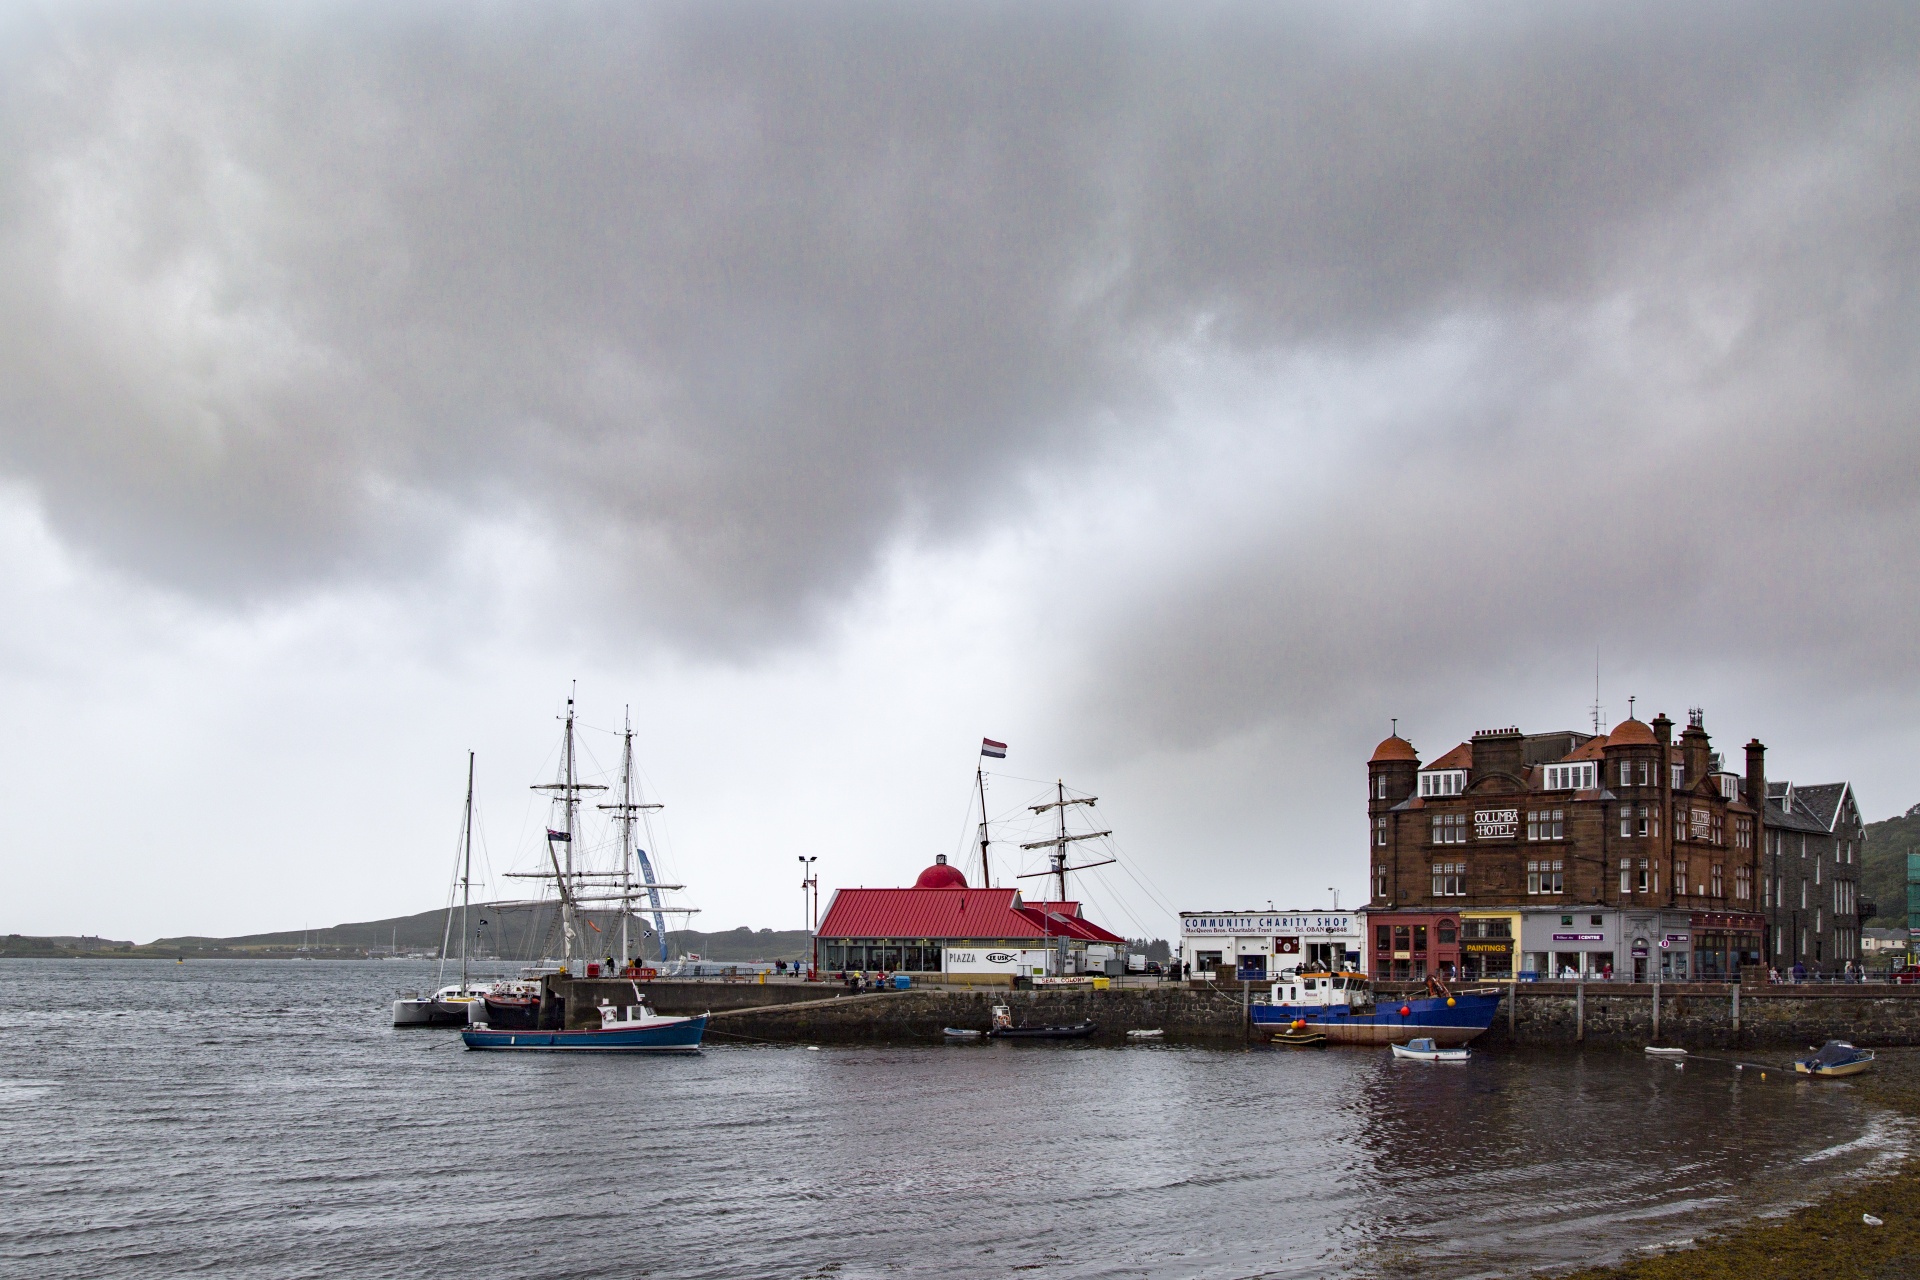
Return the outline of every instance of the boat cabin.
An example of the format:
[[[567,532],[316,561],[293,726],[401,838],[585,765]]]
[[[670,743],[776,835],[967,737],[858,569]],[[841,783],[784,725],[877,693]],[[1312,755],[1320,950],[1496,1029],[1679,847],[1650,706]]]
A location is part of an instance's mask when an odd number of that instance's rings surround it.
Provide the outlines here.
[[[1342,972],[1321,971],[1317,972],[1283,972],[1271,986],[1269,1002],[1274,1005],[1362,1008],[1372,1006],[1373,1000],[1370,984],[1365,976],[1353,971]]]

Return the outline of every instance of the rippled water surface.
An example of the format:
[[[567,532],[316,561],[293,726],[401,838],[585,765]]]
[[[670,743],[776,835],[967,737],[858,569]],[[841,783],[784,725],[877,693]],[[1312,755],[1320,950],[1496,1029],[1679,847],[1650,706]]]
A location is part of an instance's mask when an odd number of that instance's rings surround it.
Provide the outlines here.
[[[1844,1083],[1807,1084],[1699,1061],[1682,1070],[1620,1052],[1484,1054],[1465,1068],[1394,1062],[1382,1051],[1248,1052],[1030,1045],[833,1048],[714,1047],[691,1059],[471,1053],[451,1031],[390,1029],[386,1006],[396,989],[431,982],[431,966],[392,963],[0,961],[0,1273],[42,1277],[266,1276],[415,1277],[1055,1275],[1186,1277],[1503,1274],[1606,1257],[1801,1198],[1901,1146],[1906,1130]]]

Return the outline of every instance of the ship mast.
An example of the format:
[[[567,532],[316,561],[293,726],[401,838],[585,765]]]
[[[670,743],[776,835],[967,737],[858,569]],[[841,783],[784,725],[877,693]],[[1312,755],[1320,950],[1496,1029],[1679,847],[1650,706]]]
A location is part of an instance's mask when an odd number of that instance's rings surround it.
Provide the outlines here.
[[[625,709],[623,719],[622,795],[619,816],[622,841],[620,866],[623,895],[632,893],[631,860],[633,815],[632,806],[632,734],[630,708]],[[621,966],[623,970],[630,964],[629,923],[632,903],[630,898],[621,907]]]
[[[1055,904],[1066,902],[1068,872],[1108,864],[1116,860],[1112,858],[1071,867],[1067,865],[1067,844],[1110,836],[1111,830],[1072,835],[1067,834],[1065,814],[1069,805],[1085,805],[1091,808],[1097,803],[1097,797],[1065,797],[1063,780],[1056,780],[1056,801],[1029,807],[1037,815],[1053,809],[1058,817],[1058,833],[1055,838],[1023,844],[1022,849],[1050,848],[1050,867],[1046,872],[1032,873],[1020,878],[1053,877],[1056,882]],[[1050,938],[1051,911],[1043,913],[1043,938]],[[1062,945],[1062,961],[1064,965],[1065,938],[1063,934]]]
[[[629,706],[624,717],[621,798],[618,803],[598,807],[616,812],[621,834],[620,893],[621,925],[621,965],[624,970],[631,962],[630,919],[641,888],[646,890],[655,910],[655,923],[664,953],[666,933],[659,897],[660,889],[644,851],[637,849],[634,834],[636,814],[662,808],[658,803],[638,803],[634,798],[633,734]],[[642,879],[636,884],[632,874],[632,864],[637,854],[640,863]]]
[[[562,965],[570,971],[578,914],[577,890],[574,848],[578,835],[577,812],[580,792],[606,790],[603,785],[578,783],[575,746],[575,699],[570,694],[567,704],[561,780],[550,784],[538,784],[532,789],[555,793],[554,798],[564,806],[563,830],[555,834],[550,828],[547,844],[552,873],[560,895],[563,940]],[[552,847],[556,841],[567,845],[564,866]]]
[[[469,750],[469,773],[463,829],[462,912],[462,952],[461,995],[468,995],[469,966],[471,855],[473,815],[474,768],[475,753]]]

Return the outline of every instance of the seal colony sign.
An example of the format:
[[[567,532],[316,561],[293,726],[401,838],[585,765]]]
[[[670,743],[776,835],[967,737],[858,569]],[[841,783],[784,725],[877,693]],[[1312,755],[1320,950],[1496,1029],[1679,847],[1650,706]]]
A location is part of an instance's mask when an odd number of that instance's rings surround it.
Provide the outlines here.
[[[1489,809],[1474,811],[1475,838],[1480,840],[1516,838],[1518,831],[1518,809]]]

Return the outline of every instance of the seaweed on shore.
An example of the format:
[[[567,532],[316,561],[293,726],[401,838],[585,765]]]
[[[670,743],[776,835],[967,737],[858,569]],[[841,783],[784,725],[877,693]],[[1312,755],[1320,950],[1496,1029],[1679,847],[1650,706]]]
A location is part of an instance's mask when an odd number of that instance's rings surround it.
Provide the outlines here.
[[[1898,1280],[1920,1276],[1920,1156],[1910,1156],[1896,1171],[1840,1190],[1781,1217],[1747,1221],[1703,1237],[1688,1246],[1610,1266],[1584,1269],[1561,1276],[1561,1280]],[[1875,1101],[1920,1119],[1920,1052],[1881,1052],[1877,1076],[1862,1078],[1858,1085]],[[1881,1225],[1868,1225],[1865,1215],[1879,1219]]]

